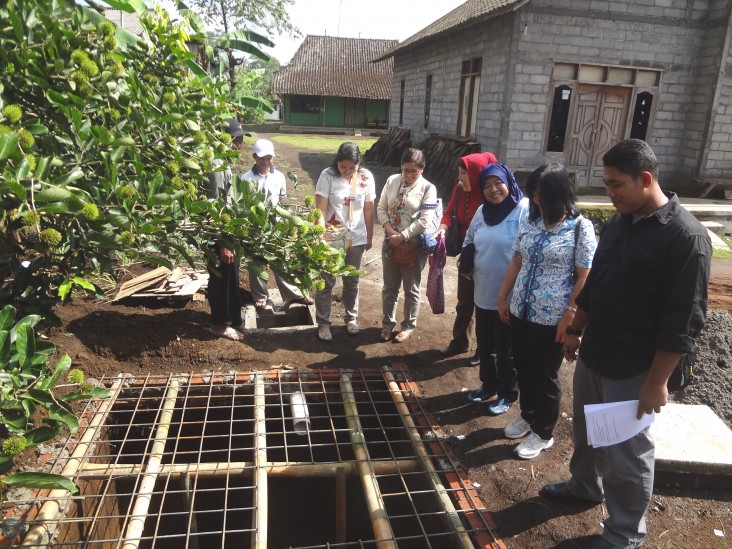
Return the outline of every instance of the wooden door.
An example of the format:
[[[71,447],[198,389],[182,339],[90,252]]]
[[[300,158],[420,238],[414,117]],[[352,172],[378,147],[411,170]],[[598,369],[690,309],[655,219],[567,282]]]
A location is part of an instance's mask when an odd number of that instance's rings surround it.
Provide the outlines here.
[[[365,116],[365,100],[356,98],[346,98],[345,109],[345,126],[347,127],[356,128],[364,126]]]
[[[580,85],[575,106],[567,163],[577,174],[577,185],[581,187],[602,187],[602,157],[610,148],[624,137],[628,114],[631,88],[589,85]]]

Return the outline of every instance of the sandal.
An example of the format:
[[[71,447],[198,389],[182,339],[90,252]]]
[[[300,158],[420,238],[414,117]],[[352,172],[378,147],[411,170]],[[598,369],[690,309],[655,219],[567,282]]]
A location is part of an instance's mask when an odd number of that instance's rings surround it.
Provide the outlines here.
[[[294,299],[289,301],[289,305],[290,304],[314,305],[314,301],[313,299],[308,297],[302,296],[302,297]]]
[[[392,329],[390,328],[385,328],[381,330],[380,338],[382,341],[387,342],[391,340],[392,338]]]
[[[406,341],[412,334],[414,330],[412,329],[407,329],[401,331],[397,333],[394,339],[395,342],[400,343]]]
[[[356,321],[352,320],[353,321],[349,321],[346,325],[347,333],[352,336],[358,335],[359,333],[359,328]]]
[[[329,326],[323,325],[318,328],[317,337],[322,341],[332,341],[332,335]]]

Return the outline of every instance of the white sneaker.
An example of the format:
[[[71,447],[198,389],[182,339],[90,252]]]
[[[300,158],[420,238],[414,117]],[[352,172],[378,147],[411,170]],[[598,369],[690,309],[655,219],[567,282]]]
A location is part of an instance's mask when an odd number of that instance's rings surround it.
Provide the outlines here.
[[[530,425],[520,414],[515,420],[505,427],[504,434],[507,438],[512,439],[516,439],[521,438],[527,435],[532,430]]]
[[[532,459],[538,456],[542,450],[550,448],[554,442],[553,438],[546,440],[541,439],[538,434],[532,433],[529,437],[515,448],[514,452],[522,459]]]
[[[359,328],[357,323],[356,320],[351,320],[353,321],[349,321],[346,325],[347,333],[350,335],[354,336],[359,334]]]

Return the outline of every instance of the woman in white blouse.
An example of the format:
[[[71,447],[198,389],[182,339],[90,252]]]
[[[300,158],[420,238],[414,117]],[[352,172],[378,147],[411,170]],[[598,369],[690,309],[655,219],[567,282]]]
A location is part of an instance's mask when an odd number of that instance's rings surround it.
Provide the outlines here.
[[[359,270],[363,253],[372,247],[374,220],[375,181],[371,172],[361,166],[362,159],[357,143],[345,142],[340,145],[333,164],[322,172],[317,182],[315,192],[315,202],[322,215],[321,223],[346,229],[348,245],[345,254],[345,263]],[[323,341],[332,341],[331,325],[332,291],[336,278],[324,273],[322,277],[325,282],[325,288],[315,294],[316,318],[318,326],[317,337]],[[356,335],[360,332],[357,323],[359,295],[359,276],[343,276],[343,294],[344,318],[348,334]]]

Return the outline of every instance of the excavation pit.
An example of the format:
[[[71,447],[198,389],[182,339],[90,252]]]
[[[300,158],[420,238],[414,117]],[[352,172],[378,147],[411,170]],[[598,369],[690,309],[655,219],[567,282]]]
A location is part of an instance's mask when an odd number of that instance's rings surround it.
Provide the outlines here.
[[[402,370],[385,368],[378,370],[275,371],[207,376],[183,375],[137,378],[129,376],[102,380],[114,393],[113,399],[89,401],[82,415],[86,427],[78,441],[66,441],[72,455],[58,458],[53,471],[71,477],[80,489],[78,494],[50,491],[38,493],[25,520],[25,545],[49,547],[195,548],[222,547],[397,547],[401,548],[502,547],[491,519],[466,476],[447,453],[443,437],[422,408],[416,389]]]
[[[295,303],[290,303],[280,306],[275,306],[270,303],[264,308],[257,308],[250,304],[243,309],[244,325],[247,330],[265,330],[277,332],[285,332],[307,328],[311,328],[316,325],[315,318],[315,310],[314,305],[307,305]]]

